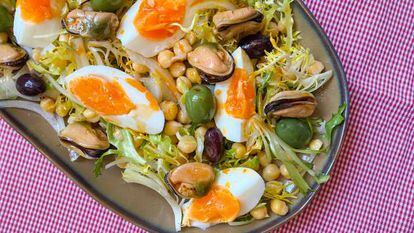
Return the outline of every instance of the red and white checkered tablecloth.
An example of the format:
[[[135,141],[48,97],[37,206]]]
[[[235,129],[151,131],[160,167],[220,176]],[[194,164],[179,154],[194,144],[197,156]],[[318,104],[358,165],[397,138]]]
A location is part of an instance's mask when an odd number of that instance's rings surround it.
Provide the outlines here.
[[[306,210],[281,228],[280,232],[414,232],[414,0],[305,0],[307,4],[331,39],[343,63],[348,79],[351,96],[351,117],[345,144],[332,173],[332,178],[322,189]],[[2,120],[0,120],[0,232],[141,232],[142,230],[113,213],[99,204],[78,187]]]

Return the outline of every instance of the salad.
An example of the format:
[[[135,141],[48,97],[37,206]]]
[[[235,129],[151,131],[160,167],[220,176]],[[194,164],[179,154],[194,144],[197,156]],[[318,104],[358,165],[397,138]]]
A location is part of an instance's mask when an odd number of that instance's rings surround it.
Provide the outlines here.
[[[106,169],[121,169],[123,181],[144,185],[159,193],[170,205],[174,214],[176,231],[186,226],[205,229],[216,224],[240,225],[267,218],[272,215],[285,216],[296,199],[312,190],[309,179],[319,184],[326,182],[329,177],[314,170],[313,162],[316,157],[328,152],[334,128],[343,122],[344,104],[327,122],[315,113],[319,105],[314,93],[332,78],[333,72],[315,59],[310,50],[302,46],[300,32],[295,31],[290,0],[16,0],[3,0],[0,5],[0,108],[22,108],[36,112],[44,117],[56,131],[63,146],[67,148],[72,161],[85,159],[94,160],[93,173],[98,177]]]

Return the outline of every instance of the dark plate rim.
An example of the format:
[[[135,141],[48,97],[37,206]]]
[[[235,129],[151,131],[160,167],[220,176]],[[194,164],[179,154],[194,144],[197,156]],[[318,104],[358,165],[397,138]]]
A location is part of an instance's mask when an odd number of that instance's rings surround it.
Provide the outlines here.
[[[106,207],[138,227],[151,232],[166,232],[157,226],[146,221],[141,218],[130,213],[98,191],[89,185],[82,177],[67,166],[64,162],[52,155],[53,153],[46,147],[41,146],[39,140],[31,136],[24,130],[24,126],[15,120],[12,115],[0,109],[0,116],[53,164],[57,167],[83,190],[95,199],[99,203]],[[349,98],[349,93],[345,73],[342,64],[331,42],[318,22],[311,12],[303,2],[302,0],[295,0],[304,11],[314,26],[324,45],[328,49],[329,55],[334,61],[333,68],[340,72],[337,75],[339,83],[341,103],[346,103],[347,105],[345,112],[345,122],[336,130],[341,132],[336,138],[332,145],[332,150],[329,158],[326,164],[322,169],[324,173],[329,174],[333,167],[336,159],[341,149],[346,132],[349,116],[350,103]],[[312,187],[313,191],[309,192],[286,216],[274,220],[256,229],[257,232],[266,232],[282,225],[303,211],[303,210],[311,201],[320,188],[320,185],[314,184]]]

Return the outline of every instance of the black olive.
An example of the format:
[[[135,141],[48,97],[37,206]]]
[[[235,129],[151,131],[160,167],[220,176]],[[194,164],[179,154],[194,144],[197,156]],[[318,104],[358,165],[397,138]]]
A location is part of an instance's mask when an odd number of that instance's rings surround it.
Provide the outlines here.
[[[259,58],[265,55],[265,51],[269,52],[273,50],[273,46],[272,45],[269,37],[261,34],[254,34],[256,35],[251,35],[244,38],[239,42],[239,46],[246,51],[246,52],[251,59]]]
[[[219,161],[224,150],[224,138],[221,132],[218,128],[213,127],[208,129],[205,135],[204,148],[203,154],[209,161],[213,163],[217,163]]]
[[[24,74],[18,78],[16,82],[16,89],[22,94],[28,96],[35,96],[40,94],[46,91],[46,85],[44,81],[40,78],[31,74]]]

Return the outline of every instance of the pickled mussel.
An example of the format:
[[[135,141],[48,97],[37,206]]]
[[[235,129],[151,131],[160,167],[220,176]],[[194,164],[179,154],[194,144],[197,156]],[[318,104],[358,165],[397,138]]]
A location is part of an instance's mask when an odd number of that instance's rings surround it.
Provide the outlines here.
[[[203,156],[213,163],[217,163],[220,159],[223,153],[224,149],[224,138],[221,132],[218,128],[214,127],[207,129],[204,140],[204,147]]]
[[[239,42],[239,46],[246,51],[246,52],[251,59],[255,59],[264,56],[266,51],[269,52],[273,50],[273,47],[269,37],[261,34],[253,34],[255,35],[250,35],[244,38]]]
[[[39,77],[38,77],[33,74],[31,74],[27,73],[29,74],[24,74],[17,78],[16,83],[16,89],[22,94],[28,96],[35,96],[40,94],[46,91],[46,85],[44,81]]]
[[[101,156],[110,146],[108,139],[102,128],[85,122],[75,122],[70,124],[64,129],[60,132],[59,137],[62,144],[63,145],[70,150],[74,151],[78,154],[88,159],[95,159]]]
[[[246,7],[230,11],[219,12],[214,15],[213,20],[215,27],[215,33],[219,35],[219,37],[225,40],[229,39],[233,39],[238,40],[246,36],[250,35],[255,34],[262,30],[263,26],[263,15],[258,11],[251,7]]]
[[[223,47],[215,44],[204,44],[199,46],[187,55],[189,64],[201,71],[199,72],[204,81],[210,84],[226,80],[231,77],[234,71],[234,60],[230,53],[226,51]]]
[[[304,91],[284,91],[277,94],[271,98],[269,102],[265,105],[264,111],[267,115],[274,118],[283,117],[299,118],[303,118],[311,116],[314,112],[317,104],[315,96],[312,93]]]
[[[195,198],[204,196],[209,190],[215,179],[215,174],[213,169],[210,165],[198,162],[193,162],[184,164],[172,170],[167,174],[166,179],[167,184],[180,196],[186,198]]]
[[[17,70],[24,66],[29,58],[27,52],[23,49],[17,46],[7,43],[3,44],[0,44],[0,68],[10,69],[13,70]]]
[[[84,37],[89,38],[96,40],[104,40],[108,39],[115,34],[116,29],[118,28],[119,22],[118,18],[115,14],[107,12],[102,12],[86,11],[75,9],[68,13],[65,20],[63,22],[68,32]]]

